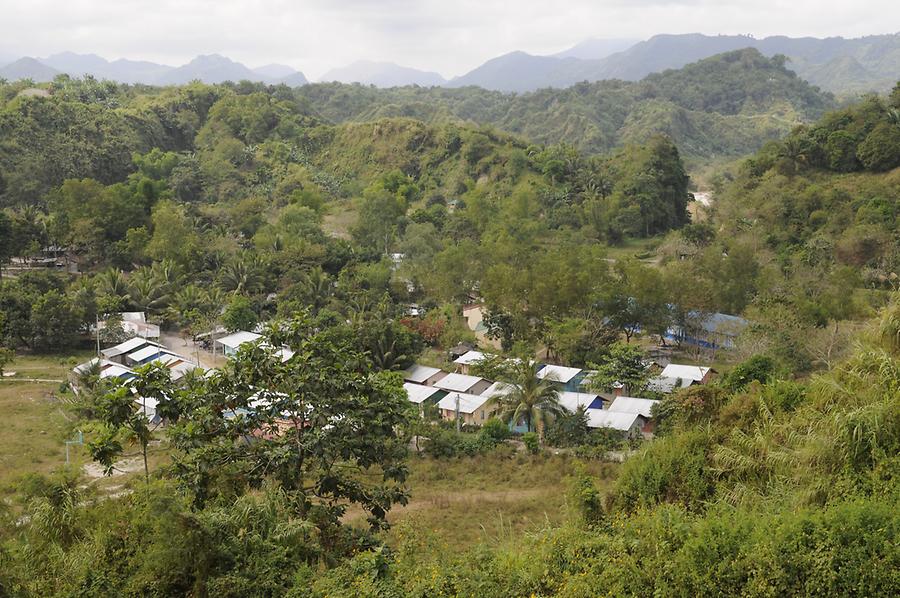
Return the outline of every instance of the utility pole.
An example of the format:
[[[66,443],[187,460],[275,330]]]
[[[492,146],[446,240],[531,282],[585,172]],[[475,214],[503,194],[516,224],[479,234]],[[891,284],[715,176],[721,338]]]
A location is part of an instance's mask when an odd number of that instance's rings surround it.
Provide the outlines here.
[[[459,393],[456,394],[455,403],[456,429],[458,435],[461,431],[460,414],[460,398]]]
[[[100,342],[99,316],[98,312],[95,316],[95,322],[96,342],[96,346],[97,356],[99,359],[101,355]]]

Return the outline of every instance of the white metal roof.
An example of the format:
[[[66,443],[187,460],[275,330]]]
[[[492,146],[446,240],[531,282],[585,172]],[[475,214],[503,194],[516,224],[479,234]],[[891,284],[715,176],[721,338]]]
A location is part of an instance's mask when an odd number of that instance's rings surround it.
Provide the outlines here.
[[[654,377],[649,379],[647,383],[648,390],[650,390],[662,393],[670,393],[679,388],[690,385],[691,381],[677,378]]]
[[[433,376],[442,371],[438,368],[431,367],[418,364],[413,364],[410,367],[403,371],[404,380],[421,384]]]
[[[608,410],[594,409],[587,410],[588,422],[588,427],[595,428],[602,428],[606,427],[625,432],[631,430],[640,416],[640,415],[631,413],[613,412]]]
[[[484,395],[476,395],[459,392],[453,392],[442,398],[437,404],[440,409],[455,411],[458,397],[459,401],[459,409],[460,413],[471,414],[492,399]]]
[[[558,402],[569,411],[573,413],[580,407],[588,408],[599,395],[596,394],[565,391],[558,394]]]
[[[661,372],[660,377],[667,378],[677,378],[685,380],[701,381],[710,370],[710,367],[705,367],[689,365],[669,364]]]
[[[621,396],[614,399],[609,408],[609,412],[616,412],[637,414],[647,418],[652,417],[652,408],[660,401],[642,398]]]
[[[101,354],[106,357],[113,357],[128,353],[129,353],[146,345],[160,346],[157,344],[142,337],[135,337],[116,345],[108,348],[101,351]]]
[[[162,353],[169,354],[161,346],[151,345],[130,353],[126,356],[130,359],[137,362],[141,362],[148,358],[153,357]]]
[[[419,404],[441,391],[440,389],[413,383],[405,382],[403,386],[407,393],[409,400],[414,403]]]
[[[459,365],[470,365],[484,360],[492,356],[473,350],[467,352],[452,362]]]
[[[239,331],[216,340],[216,342],[231,349],[236,349],[246,343],[253,342],[263,337],[261,335],[253,332],[243,331]]]
[[[514,385],[502,382],[494,382],[493,384],[480,394],[486,397],[501,397],[507,394],[516,387]]]
[[[536,375],[537,378],[559,382],[564,384],[569,382],[576,376],[581,373],[582,369],[548,364],[543,367]]]
[[[435,382],[434,386],[449,391],[466,392],[484,379],[479,377],[455,373],[451,373]]]

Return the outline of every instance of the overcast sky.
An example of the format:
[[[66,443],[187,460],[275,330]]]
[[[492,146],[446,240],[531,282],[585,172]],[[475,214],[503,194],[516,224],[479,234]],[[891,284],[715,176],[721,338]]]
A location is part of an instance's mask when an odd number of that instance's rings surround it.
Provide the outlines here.
[[[6,57],[43,56],[66,50],[97,53],[107,58],[145,59],[179,66],[198,54],[220,53],[253,67],[272,62],[288,64],[314,79],[332,67],[344,65],[358,59],[387,60],[422,69],[435,70],[448,77],[461,74],[493,57],[516,49],[538,54],[554,53],[588,37],[644,39],[658,33],[752,34],[758,38],[768,35],[856,37],[869,34],[894,33],[900,26],[900,0],[343,0],[0,0],[0,54]]]

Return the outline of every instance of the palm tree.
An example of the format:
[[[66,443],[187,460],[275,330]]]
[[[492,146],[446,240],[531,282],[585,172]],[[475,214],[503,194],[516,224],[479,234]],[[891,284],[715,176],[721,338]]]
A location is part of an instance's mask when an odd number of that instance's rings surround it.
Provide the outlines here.
[[[506,422],[516,424],[523,419],[529,432],[536,430],[539,422],[543,427],[554,417],[564,414],[566,409],[559,403],[559,389],[551,380],[537,378],[538,364],[532,360],[522,359],[513,365],[499,376],[500,380],[508,385],[506,389],[497,399],[500,410],[499,417]]]
[[[220,285],[224,290],[237,294],[252,294],[263,288],[263,271],[264,265],[258,256],[248,257],[242,257],[228,262],[222,267],[220,278]]]
[[[332,294],[332,282],[330,278],[319,266],[312,269],[307,273],[302,281],[303,294],[310,306],[312,313],[315,314],[327,304]]]
[[[149,312],[162,310],[168,303],[170,298],[169,294],[170,288],[168,283],[147,267],[143,267],[132,273],[129,282],[129,297],[133,305],[141,311]]]
[[[128,283],[124,275],[121,270],[111,268],[98,273],[95,279],[97,285],[97,289],[101,294],[119,297],[129,297]]]

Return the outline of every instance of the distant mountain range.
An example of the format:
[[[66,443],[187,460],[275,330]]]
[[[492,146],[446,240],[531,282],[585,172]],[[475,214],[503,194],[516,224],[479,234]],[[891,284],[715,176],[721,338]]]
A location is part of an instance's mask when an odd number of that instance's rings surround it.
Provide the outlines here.
[[[758,39],[748,36],[683,34],[679,35],[657,35],[645,41],[622,39],[589,39],[552,56],[540,56],[517,51],[494,58],[465,74],[447,81],[438,73],[409,68],[392,63],[363,60],[328,72],[320,80],[324,82],[358,83],[384,88],[410,85],[459,87],[478,86],[489,90],[520,93],[546,88],[566,88],[583,81],[592,82],[615,79],[639,81],[649,74],[682,67],[687,64],[725,52],[750,47],[769,57],[780,54],[788,58],[787,66],[805,80],[837,94],[853,94],[870,91],[883,92],[889,90],[900,76],[900,34],[870,36],[852,39],[838,37],[822,39],[777,36]],[[22,58],[0,68],[0,77],[10,80],[30,78],[38,82],[48,81],[62,72],[79,77],[85,74],[126,83],[177,84],[196,79],[209,83],[247,80],[298,86],[308,83],[303,73],[285,65],[272,64],[254,69],[219,55],[199,56],[187,64],[176,67],[141,61],[124,60],[108,61],[96,55],[65,52],[42,59]]]
[[[107,79],[124,83],[158,85],[184,84],[193,80],[200,80],[207,83],[247,80],[274,84],[283,83],[293,86],[305,85],[308,81],[303,73],[287,66],[272,64],[253,69],[218,54],[198,56],[187,64],[176,67],[151,62],[120,59],[111,62],[94,54],[80,54],[65,52],[45,58],[24,57],[0,68],[0,77],[9,80],[28,78],[38,82],[46,82],[63,73],[76,77],[91,75],[99,79]]]
[[[523,92],[549,87],[562,88],[584,81],[591,82],[614,79],[637,81],[651,73],[680,68],[690,63],[724,52],[751,47],[770,57],[781,53],[789,58],[787,66],[802,78],[833,93],[883,92],[891,88],[900,76],[900,34],[870,36],[852,39],[838,37],[822,39],[777,36],[758,39],[747,36],[711,36],[699,34],[658,35],[617,52],[605,55],[615,40],[587,40],[569,50],[553,56],[536,56],[521,52],[514,52],[493,59],[449,83],[453,87],[475,85],[498,91]]]

